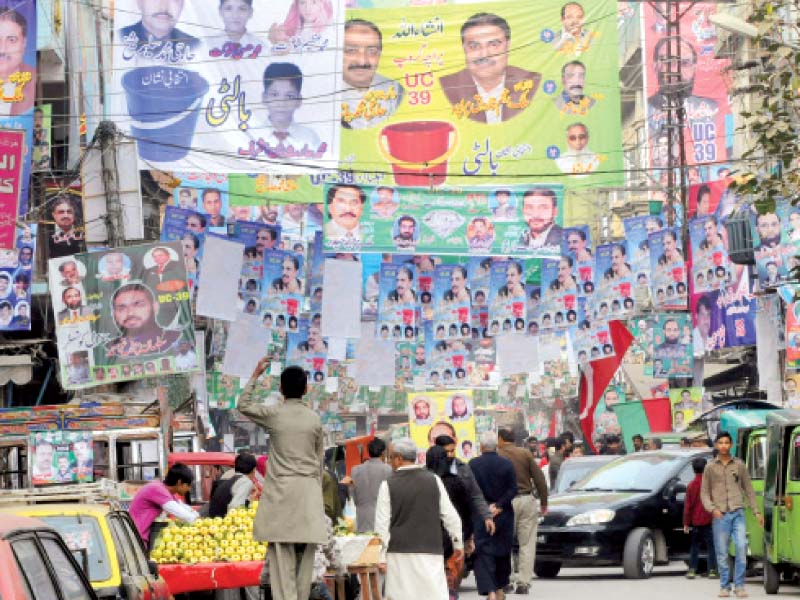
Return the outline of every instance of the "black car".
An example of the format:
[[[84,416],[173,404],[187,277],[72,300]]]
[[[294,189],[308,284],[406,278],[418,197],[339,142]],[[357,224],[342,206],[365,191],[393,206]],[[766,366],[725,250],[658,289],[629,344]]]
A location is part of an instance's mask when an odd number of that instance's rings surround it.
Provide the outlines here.
[[[697,457],[710,457],[710,451],[703,449],[676,449],[636,453],[619,458],[601,467],[577,483],[568,492],[555,496],[548,504],[548,511],[539,521],[535,571],[538,577],[549,578],[556,577],[562,566],[577,567],[623,566],[626,578],[648,578],[656,564],[666,564],[672,560],[684,560],[688,557],[690,537],[683,532],[683,509],[686,487],[694,477],[691,461]]]

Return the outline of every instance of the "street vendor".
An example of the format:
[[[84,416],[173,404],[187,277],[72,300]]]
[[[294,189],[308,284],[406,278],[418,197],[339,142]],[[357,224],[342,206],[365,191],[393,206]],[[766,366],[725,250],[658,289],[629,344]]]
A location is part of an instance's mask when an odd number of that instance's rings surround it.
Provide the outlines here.
[[[176,463],[169,470],[163,482],[156,480],[147,484],[136,493],[130,506],[129,512],[145,544],[149,547],[151,542],[150,535],[152,524],[163,511],[182,521],[192,523],[200,516],[191,507],[176,499],[176,494],[183,498],[190,490],[194,478],[191,468],[181,463]]]

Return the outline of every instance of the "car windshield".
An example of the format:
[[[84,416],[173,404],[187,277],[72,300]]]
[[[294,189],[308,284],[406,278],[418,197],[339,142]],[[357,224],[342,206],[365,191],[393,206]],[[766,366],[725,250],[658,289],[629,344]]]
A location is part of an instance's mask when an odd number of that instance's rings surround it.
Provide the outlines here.
[[[87,577],[92,582],[104,581],[111,578],[111,565],[99,525],[96,518],[84,515],[59,515],[37,517],[44,521],[59,533],[80,566],[84,567],[83,550],[86,550],[88,562],[88,570]]]
[[[683,459],[679,457],[660,453],[635,454],[621,458],[601,467],[573,486],[573,491],[631,491],[650,492],[660,488],[668,477],[677,470]]]
[[[564,462],[560,470],[556,483],[555,489],[550,491],[553,494],[566,492],[572,486],[602,466],[603,463],[596,461],[576,462],[568,460]]]

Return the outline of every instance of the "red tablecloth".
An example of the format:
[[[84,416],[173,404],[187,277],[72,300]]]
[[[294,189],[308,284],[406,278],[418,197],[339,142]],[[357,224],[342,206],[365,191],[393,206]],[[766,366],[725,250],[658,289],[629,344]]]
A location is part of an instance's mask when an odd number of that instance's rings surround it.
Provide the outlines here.
[[[227,562],[188,564],[165,564],[159,565],[159,572],[166,582],[172,594],[219,589],[233,589],[250,586],[258,586],[260,582],[260,576],[264,561],[241,561],[239,562]]]

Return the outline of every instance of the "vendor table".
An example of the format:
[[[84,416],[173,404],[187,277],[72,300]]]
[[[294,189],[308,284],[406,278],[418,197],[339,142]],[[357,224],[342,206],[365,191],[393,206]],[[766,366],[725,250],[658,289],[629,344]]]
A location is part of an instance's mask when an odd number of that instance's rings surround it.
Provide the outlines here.
[[[159,573],[164,579],[173,595],[184,593],[220,589],[233,589],[260,585],[260,577],[264,561],[240,561],[233,562],[198,563],[194,564],[159,564]]]

